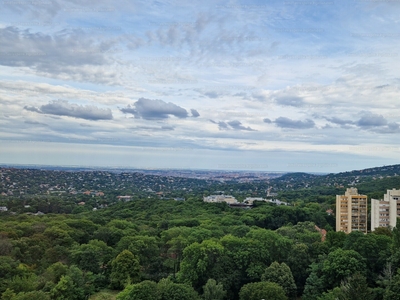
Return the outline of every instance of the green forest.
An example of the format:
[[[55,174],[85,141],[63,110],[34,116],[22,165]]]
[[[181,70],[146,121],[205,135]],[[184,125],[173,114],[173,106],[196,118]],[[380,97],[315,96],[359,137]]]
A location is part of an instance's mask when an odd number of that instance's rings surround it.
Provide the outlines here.
[[[400,229],[380,229],[366,235],[356,232],[349,234],[334,231],[334,217],[327,214],[318,203],[306,203],[290,206],[277,206],[269,203],[257,202],[254,208],[249,210],[231,208],[224,203],[204,203],[200,197],[191,197],[183,201],[148,199],[115,204],[106,209],[70,214],[25,215],[2,214],[0,220],[0,289],[1,299],[113,299],[123,300],[136,299],[166,300],[205,299],[209,300],[236,299],[244,300],[275,299],[308,299],[312,300],[341,299],[399,299],[400,289]],[[326,236],[318,228],[327,229]]]

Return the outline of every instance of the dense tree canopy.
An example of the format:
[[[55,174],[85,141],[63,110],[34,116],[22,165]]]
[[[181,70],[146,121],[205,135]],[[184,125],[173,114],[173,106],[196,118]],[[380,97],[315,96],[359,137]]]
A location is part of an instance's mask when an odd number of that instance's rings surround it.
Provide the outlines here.
[[[275,283],[269,282],[257,282],[255,283],[249,283],[243,286],[240,291],[239,296],[240,294],[240,300],[254,300],[265,299],[284,300],[288,300],[282,287]]]
[[[104,289],[115,289],[119,300],[140,299],[212,299],[216,300],[261,299],[289,299],[297,296],[307,300],[353,298],[360,294],[366,300],[370,296],[375,299],[395,299],[400,281],[398,273],[400,266],[400,234],[398,228],[382,230],[366,234],[355,233],[347,234],[332,231],[335,218],[325,212],[327,208],[332,208],[332,193],[337,192],[337,188],[317,189],[320,194],[317,198],[314,191],[302,190],[293,201],[296,205],[282,206],[261,202],[248,210],[231,208],[224,203],[203,203],[201,194],[192,193],[185,201],[138,197],[129,202],[102,202],[109,205],[94,211],[85,207],[80,212],[67,208],[71,201],[79,201],[69,196],[65,203],[56,197],[35,199],[36,203],[51,212],[44,215],[20,214],[21,204],[9,200],[16,214],[2,213],[0,217],[0,293],[3,299],[84,299]],[[235,192],[243,188],[251,195],[248,189],[257,190],[255,184],[245,183],[238,185],[228,183]],[[86,195],[85,201],[94,205],[100,199]],[[326,240],[317,226],[328,230]],[[297,194],[288,192],[286,196],[290,199]]]

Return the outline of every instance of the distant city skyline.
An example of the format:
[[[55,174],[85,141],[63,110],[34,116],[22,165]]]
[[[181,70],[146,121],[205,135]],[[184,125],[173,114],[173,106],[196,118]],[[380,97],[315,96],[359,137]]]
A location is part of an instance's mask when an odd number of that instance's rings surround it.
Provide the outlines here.
[[[87,1],[54,0],[48,1],[6,1],[1,6],[0,40],[0,164],[27,164],[96,166],[113,167],[275,171],[288,172],[340,172],[399,163],[400,112],[398,100],[400,92],[399,61],[400,5],[398,1],[273,1],[187,2],[176,0],[146,1]]]

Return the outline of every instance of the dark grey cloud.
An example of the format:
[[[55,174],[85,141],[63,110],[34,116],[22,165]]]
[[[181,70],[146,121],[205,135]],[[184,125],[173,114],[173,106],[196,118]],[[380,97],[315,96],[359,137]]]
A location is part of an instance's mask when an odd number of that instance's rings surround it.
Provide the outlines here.
[[[304,101],[303,98],[295,96],[285,96],[283,97],[279,97],[275,99],[276,103],[283,106],[287,106],[300,107],[304,105]]]
[[[400,127],[400,125],[397,123],[396,123],[392,122],[394,123],[389,123],[388,126],[389,129],[394,130],[398,130]]]
[[[278,127],[283,128],[302,129],[306,129],[313,128],[315,125],[314,121],[307,119],[304,121],[298,120],[294,120],[284,117],[278,117],[274,122]]]
[[[361,128],[359,129],[367,130],[379,133],[395,133],[399,132],[399,124],[395,123],[390,123],[381,115],[376,114],[364,111],[362,111],[361,114],[362,116],[357,121],[353,121],[339,118],[335,117],[330,118],[328,117],[322,117],[330,122],[341,126],[341,128],[348,129]],[[330,128],[325,126],[324,128]]]
[[[387,121],[382,115],[379,115],[371,113],[372,114],[366,114],[359,119],[356,123],[356,125],[362,128],[366,128],[379,127],[387,125],[388,122]]]
[[[110,109],[105,109],[99,108],[95,106],[90,105],[84,106],[82,105],[72,104],[65,100],[57,100],[49,103],[45,105],[42,105],[39,109],[32,107],[25,106],[24,109],[30,111],[46,114],[60,116],[66,116],[84,119],[89,120],[109,120],[113,119],[112,113]]]
[[[332,123],[340,125],[345,125],[354,124],[354,122],[350,120],[346,120],[335,117],[329,118],[330,117],[325,117],[325,119]]]
[[[255,130],[249,127],[247,127],[243,126],[241,122],[237,120],[235,120],[227,122],[230,127],[236,130],[252,131],[256,131]]]
[[[32,106],[25,106],[24,109],[28,111],[40,113],[42,112],[37,108]]]
[[[200,116],[199,112],[195,109],[191,109],[191,111],[192,117],[196,117],[195,118]]]
[[[228,130],[247,131],[256,131],[250,127],[247,127],[243,126],[241,122],[237,120],[230,121],[226,122],[221,121],[215,122],[217,121],[210,120],[211,123],[217,124],[220,130]]]
[[[272,123],[272,121],[268,118],[264,118],[263,121],[265,123]]]
[[[120,109],[122,113],[128,114],[126,113],[133,114],[136,118],[140,118],[148,120],[153,120],[166,119],[172,116],[180,118],[184,118],[188,117],[188,112],[183,108],[173,103],[169,102],[168,103],[161,100],[154,100],[143,98],[141,98],[132,105],[129,105],[125,108]]]
[[[375,128],[375,132],[387,134],[390,133],[399,133],[400,131],[400,125],[398,123],[394,123],[394,122],[392,123],[388,123],[388,125],[387,126]]]
[[[225,130],[229,129],[229,128],[228,124],[222,121],[219,121],[217,122],[213,120],[210,120],[210,122],[211,122],[218,125],[219,130]]]
[[[218,125],[220,130],[224,129],[228,129],[229,128],[227,124],[227,123],[220,121],[219,120]]]

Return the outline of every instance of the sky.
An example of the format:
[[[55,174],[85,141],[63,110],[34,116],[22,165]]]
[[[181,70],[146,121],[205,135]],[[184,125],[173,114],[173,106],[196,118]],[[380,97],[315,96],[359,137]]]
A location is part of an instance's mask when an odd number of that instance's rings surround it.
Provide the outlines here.
[[[198,1],[42,0],[3,0],[0,5],[0,164],[25,164],[128,167],[137,168],[167,168],[304,172],[338,172],[399,163],[400,137],[400,0],[238,1]]]

